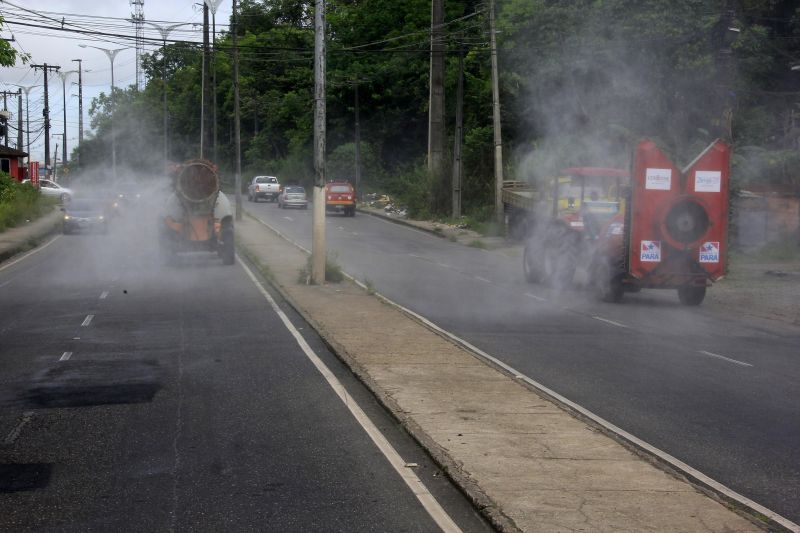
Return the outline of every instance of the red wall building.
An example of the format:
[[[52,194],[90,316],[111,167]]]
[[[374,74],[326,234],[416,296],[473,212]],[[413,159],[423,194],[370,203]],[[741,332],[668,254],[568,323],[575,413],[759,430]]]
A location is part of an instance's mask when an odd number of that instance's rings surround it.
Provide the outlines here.
[[[27,177],[26,170],[23,166],[22,160],[29,155],[23,151],[4,146],[0,146],[0,170],[8,174],[14,179],[21,181]]]

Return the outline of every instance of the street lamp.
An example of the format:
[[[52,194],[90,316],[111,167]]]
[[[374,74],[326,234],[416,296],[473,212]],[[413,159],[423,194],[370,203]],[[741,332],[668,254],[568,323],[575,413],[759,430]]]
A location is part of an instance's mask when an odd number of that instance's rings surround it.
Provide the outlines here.
[[[111,119],[112,154],[112,175],[115,183],[117,179],[116,156],[116,138],[114,124],[114,70],[114,59],[119,52],[128,48],[126,47],[115,49],[108,49],[84,44],[80,44],[77,46],[84,48],[93,48],[103,51],[109,59],[111,67],[111,102],[112,106],[110,119]]]
[[[72,71],[61,71],[58,73],[62,81],[62,91],[63,113],[63,134],[62,157],[62,165],[66,164],[67,156],[67,125],[66,102],[66,80],[69,75],[73,73],[77,73],[79,72],[74,70]]]
[[[146,21],[144,22],[154,27],[161,34],[163,41],[163,60],[164,62],[162,75],[163,95],[163,116],[164,154],[164,159],[165,165],[168,160],[168,117],[167,94],[167,59],[166,54],[167,40],[170,33],[177,28],[192,23],[181,23],[165,26]]]

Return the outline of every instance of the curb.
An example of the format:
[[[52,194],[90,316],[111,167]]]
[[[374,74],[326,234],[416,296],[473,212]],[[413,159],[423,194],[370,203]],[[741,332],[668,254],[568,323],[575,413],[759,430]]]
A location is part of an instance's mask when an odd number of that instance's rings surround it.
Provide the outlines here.
[[[569,413],[614,439],[640,457],[669,474],[688,483],[699,491],[762,528],[779,531],[800,532],[799,525],[732,490],[674,457],[627,432],[536,381],[523,375],[510,366],[447,331],[407,308],[368,288],[362,283],[343,271],[344,275],[362,289],[369,291],[382,302],[393,307],[435,333],[506,375],[517,380]],[[282,288],[270,280],[271,284],[294,309],[313,326],[333,352],[343,360],[380,401],[442,468],[493,525],[501,531],[520,531],[510,518],[504,515],[497,505],[467,476],[459,475],[460,467],[429,437],[398,409],[363,371],[342,346],[329,336],[324,329],[293,302]],[[305,253],[309,251],[268,224],[250,214],[251,218]],[[380,215],[372,215],[424,231],[424,229]]]

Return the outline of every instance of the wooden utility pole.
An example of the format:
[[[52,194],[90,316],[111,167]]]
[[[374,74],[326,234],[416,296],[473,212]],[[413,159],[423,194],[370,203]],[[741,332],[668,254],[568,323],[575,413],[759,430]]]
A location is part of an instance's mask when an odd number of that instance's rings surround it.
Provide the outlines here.
[[[454,137],[453,163],[452,176],[452,215],[455,219],[461,216],[462,157],[463,117],[463,94],[464,88],[463,83],[464,75],[463,71],[464,65],[463,50],[459,49],[459,75],[457,85],[456,120],[456,125]]]
[[[326,252],[325,231],[325,192],[326,170],[325,162],[326,150],[326,103],[325,78],[326,64],[325,59],[326,51],[325,28],[325,0],[315,0],[315,50],[314,61],[315,83],[314,136],[314,156],[315,178],[313,198],[312,247],[312,254],[311,283],[323,285],[325,281]]]
[[[503,171],[502,142],[501,122],[499,92],[499,79],[497,53],[495,19],[495,0],[490,0],[489,9],[490,13],[490,38],[492,77],[493,119],[494,141],[494,160],[495,182],[495,208],[496,222],[502,225],[504,222],[504,213],[502,201]]]
[[[44,96],[45,100],[43,112],[45,133],[44,131],[44,135],[45,167],[45,173],[48,175],[50,163],[49,145],[50,133],[49,106],[48,79],[48,72],[52,70],[56,72],[60,70],[60,66],[54,66],[45,64],[39,65],[31,65],[35,70],[42,69],[44,73]]]
[[[231,28],[233,48],[233,78],[234,100],[234,133],[235,155],[235,219],[238,221],[242,220],[241,159],[240,115],[239,73],[238,36],[237,0],[232,0],[232,28]]]
[[[428,160],[428,169],[432,178],[433,186],[434,210],[439,211],[444,203],[447,188],[447,178],[444,172],[444,161],[446,134],[445,126],[444,93],[444,77],[445,73],[443,29],[444,19],[444,0],[432,0],[431,17],[430,71]]]

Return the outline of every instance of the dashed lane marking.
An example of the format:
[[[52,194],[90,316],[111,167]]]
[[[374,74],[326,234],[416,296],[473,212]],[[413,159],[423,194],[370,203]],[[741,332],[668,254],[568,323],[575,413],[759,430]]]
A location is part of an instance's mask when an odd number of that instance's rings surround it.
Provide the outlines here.
[[[611,320],[598,316],[592,316],[592,318],[614,326],[623,328],[627,328],[629,327],[621,323]]]
[[[291,222],[293,222],[293,219],[292,218],[288,216],[284,216],[283,218]]]
[[[399,454],[349,394],[342,384],[312,349],[284,312],[280,308],[272,297],[263,287],[249,268],[240,260],[239,262],[247,274],[293,336],[307,357],[317,369],[364,430],[400,476],[431,517],[444,532],[460,532],[460,529],[419,478],[411,469],[406,467],[407,463]]]
[[[84,320],[81,325],[82,326],[89,326],[95,316],[96,315],[90,314],[84,319]]]
[[[100,296],[99,298],[102,300],[102,299],[106,299],[109,293],[107,292],[109,291],[103,291]]]
[[[735,364],[748,367],[753,367],[754,365],[744,362],[740,361],[707,351],[701,350],[699,353],[712,357],[720,359]]]
[[[73,352],[65,351],[60,358],[59,361],[65,361],[69,360]]]
[[[487,283],[492,283],[491,280],[478,276],[474,276],[474,279]]]

